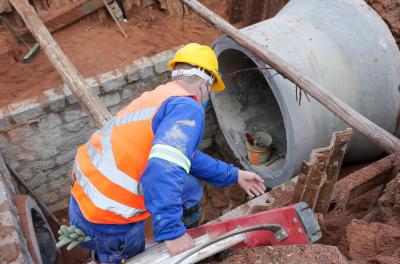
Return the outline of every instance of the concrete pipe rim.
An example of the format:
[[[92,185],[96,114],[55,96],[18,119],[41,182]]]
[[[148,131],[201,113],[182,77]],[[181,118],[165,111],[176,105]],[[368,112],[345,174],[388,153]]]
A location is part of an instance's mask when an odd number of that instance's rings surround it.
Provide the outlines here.
[[[263,63],[252,55],[250,52],[229,38],[225,36],[218,39],[213,45],[214,50],[216,53],[219,60],[220,67],[226,86],[226,90],[221,93],[229,93],[230,86],[225,73],[224,77],[224,64],[220,58],[227,52],[235,52],[243,54],[253,64],[260,69],[261,74],[266,84],[267,84],[266,89],[270,90],[275,100],[281,114],[283,123],[284,136],[286,141],[286,145],[284,151],[284,158],[281,159],[283,164],[275,165],[279,167],[277,172],[272,175],[270,174],[266,176],[265,169],[261,169],[257,166],[252,165],[248,160],[238,153],[237,149],[229,134],[227,127],[223,125],[225,116],[219,106],[218,98],[219,94],[213,93],[211,98],[221,130],[227,142],[234,154],[240,161],[244,168],[258,173],[264,178],[265,182],[268,187],[274,187],[285,181],[289,180],[293,176],[293,172],[295,169],[290,161],[294,159],[295,155],[292,149],[293,144],[296,140],[294,136],[294,129],[292,126],[292,122],[287,121],[297,115],[296,113],[292,113],[292,109],[288,108],[277,86],[275,79],[271,78],[276,74],[276,70],[267,69],[269,66]]]
[[[49,225],[43,213],[35,201],[29,195],[15,195],[15,203],[20,221],[23,234],[27,243],[29,252],[36,263],[43,263],[45,264],[56,263],[57,259],[60,259],[61,254],[55,245],[56,241]]]

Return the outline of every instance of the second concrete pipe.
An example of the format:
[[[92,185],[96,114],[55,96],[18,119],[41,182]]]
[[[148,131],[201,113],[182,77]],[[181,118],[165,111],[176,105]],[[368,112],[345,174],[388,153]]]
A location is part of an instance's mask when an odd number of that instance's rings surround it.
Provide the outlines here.
[[[260,45],[264,46],[331,91],[338,97],[366,117],[391,133],[395,133],[400,100],[400,53],[391,33],[382,19],[363,0],[292,0],[273,18],[240,30]],[[263,63],[248,51],[224,35],[215,41],[214,46],[226,86],[226,91],[212,95],[212,100],[220,127],[228,144],[236,157],[246,169],[254,170],[263,176],[267,185],[272,187],[288,180],[298,172],[303,160],[308,160],[312,149],[328,145],[333,132],[348,127],[341,120],[313,99],[308,100],[303,93],[299,103],[300,96],[293,84]],[[245,146],[244,132],[255,132],[262,131],[271,134],[277,153],[285,156],[268,167],[264,164],[256,166],[249,163]],[[344,161],[356,162],[371,160],[381,154],[382,150],[361,134],[354,132]]]

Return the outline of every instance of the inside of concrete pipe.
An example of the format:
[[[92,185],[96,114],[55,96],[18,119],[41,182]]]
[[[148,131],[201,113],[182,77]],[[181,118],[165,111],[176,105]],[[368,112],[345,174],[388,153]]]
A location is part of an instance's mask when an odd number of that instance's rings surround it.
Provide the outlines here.
[[[285,158],[278,159],[272,163],[271,162],[277,158],[286,156],[287,147],[285,126],[281,110],[277,101],[266,78],[254,61],[241,51],[234,49],[227,49],[221,53],[218,57],[220,69],[227,89],[224,92],[216,94],[213,98],[213,103],[218,119],[218,121],[228,144],[236,157],[246,169],[251,169],[257,172],[265,179],[268,184],[269,179],[279,177],[282,173],[285,161]],[[254,165],[249,162],[248,151],[246,145],[246,131],[252,135],[256,132],[267,132],[272,138],[271,154],[265,163],[258,165]]]
[[[51,264],[56,263],[56,248],[54,240],[52,236],[51,231],[47,225],[45,220],[44,220],[39,212],[32,208],[31,213],[34,230],[39,248],[41,257],[43,264]]]

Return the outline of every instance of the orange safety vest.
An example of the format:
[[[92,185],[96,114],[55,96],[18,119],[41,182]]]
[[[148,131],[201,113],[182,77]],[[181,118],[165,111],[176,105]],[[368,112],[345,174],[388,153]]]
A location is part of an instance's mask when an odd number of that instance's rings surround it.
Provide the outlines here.
[[[140,178],[147,165],[154,137],[152,129],[152,120],[162,103],[172,96],[189,96],[198,101],[196,96],[187,92],[177,82],[170,82],[155,89],[144,93],[119,112],[111,121],[101,129],[93,133],[89,141],[78,149],[76,158],[74,163],[73,174],[75,181],[71,191],[79,206],[85,218],[92,223],[115,224],[123,224],[141,221],[149,216],[144,204],[144,198],[140,186]],[[177,163],[179,158],[184,163],[185,159],[176,154],[176,159],[172,158]]]

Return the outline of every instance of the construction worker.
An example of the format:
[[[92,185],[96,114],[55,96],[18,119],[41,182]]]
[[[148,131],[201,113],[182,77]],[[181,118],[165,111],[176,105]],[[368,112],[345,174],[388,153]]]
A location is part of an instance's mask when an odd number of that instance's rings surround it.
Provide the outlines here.
[[[203,135],[205,116],[205,110],[211,91],[224,91],[224,84],[219,73],[216,55],[210,47],[192,43],[178,50],[173,58],[168,64],[172,72],[172,81],[140,96],[123,109],[104,127],[93,134],[88,142],[78,149],[73,169],[73,181],[69,211],[71,224],[77,227],[92,239],[80,244],[95,251],[95,258],[102,263],[118,263],[143,251],[145,245],[144,220],[151,215],[155,242],[164,242],[170,254],[175,255],[194,246],[193,240],[186,232],[186,228],[195,227],[199,221],[199,211],[203,188],[201,181],[205,181],[213,185],[222,187],[237,183],[252,197],[260,195],[266,191],[262,180],[257,174],[240,170],[232,165],[215,159],[197,150]]]

